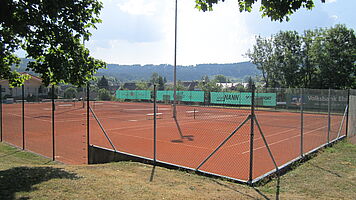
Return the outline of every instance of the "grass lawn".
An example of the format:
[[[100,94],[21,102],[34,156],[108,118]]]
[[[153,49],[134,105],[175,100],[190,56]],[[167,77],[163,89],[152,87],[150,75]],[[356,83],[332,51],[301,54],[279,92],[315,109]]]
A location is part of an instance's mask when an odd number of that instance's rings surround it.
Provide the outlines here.
[[[154,173],[152,182],[150,182],[153,166],[144,164],[131,162],[122,162],[94,165],[81,165],[77,166],[65,165],[53,162],[48,159],[11,147],[0,142],[0,199],[126,199],[248,199],[275,199],[276,185],[276,179],[265,184],[254,188],[224,180],[206,177],[187,172],[156,167]],[[280,182],[280,199],[355,199],[356,195],[356,146],[345,140],[321,151],[312,159],[283,175]]]

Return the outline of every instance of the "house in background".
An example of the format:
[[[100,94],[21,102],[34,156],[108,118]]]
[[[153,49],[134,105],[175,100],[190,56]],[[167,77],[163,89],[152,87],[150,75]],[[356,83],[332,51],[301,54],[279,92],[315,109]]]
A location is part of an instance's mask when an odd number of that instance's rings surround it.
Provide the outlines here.
[[[31,77],[29,79],[25,81],[24,86],[24,96],[25,98],[30,97],[43,97],[48,95],[49,89],[42,84],[42,79],[39,77],[26,73],[21,73],[24,74],[28,75]],[[9,87],[9,84],[7,80],[0,80],[0,84],[2,88],[2,97],[9,98],[13,98],[18,99],[22,97],[22,87],[18,87],[14,88]]]

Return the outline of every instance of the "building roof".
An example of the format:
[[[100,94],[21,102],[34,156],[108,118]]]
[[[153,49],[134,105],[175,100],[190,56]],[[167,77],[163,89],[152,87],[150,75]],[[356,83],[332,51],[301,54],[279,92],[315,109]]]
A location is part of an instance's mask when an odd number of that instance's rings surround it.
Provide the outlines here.
[[[31,79],[37,81],[42,82],[42,78],[39,77],[28,73],[26,72],[22,72],[19,74],[25,75],[29,75],[30,77],[29,81]],[[3,79],[1,80],[0,81],[1,82],[6,82],[9,80]]]

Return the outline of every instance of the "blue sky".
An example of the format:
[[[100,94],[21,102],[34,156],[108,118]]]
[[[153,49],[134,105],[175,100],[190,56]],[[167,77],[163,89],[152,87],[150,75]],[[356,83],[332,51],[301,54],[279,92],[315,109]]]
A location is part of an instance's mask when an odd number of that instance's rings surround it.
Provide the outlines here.
[[[178,34],[177,65],[193,65],[203,63],[226,63],[239,62],[249,60],[243,55],[253,46],[255,36],[259,35],[267,37],[282,30],[295,30],[299,32],[309,29],[332,26],[338,23],[345,24],[349,28],[356,29],[356,0],[328,0],[324,3],[320,3],[320,0],[315,0],[316,7],[311,12],[303,9],[292,15],[290,22],[272,22],[267,18],[261,18],[257,5],[251,13],[239,13],[236,0],[228,0],[215,6],[213,12],[201,12],[194,8],[194,0],[178,0]],[[97,25],[98,29],[92,31],[93,35],[86,45],[91,50],[91,55],[108,63],[125,64],[173,64],[174,52],[174,0],[103,0],[104,6],[100,16],[104,23]]]

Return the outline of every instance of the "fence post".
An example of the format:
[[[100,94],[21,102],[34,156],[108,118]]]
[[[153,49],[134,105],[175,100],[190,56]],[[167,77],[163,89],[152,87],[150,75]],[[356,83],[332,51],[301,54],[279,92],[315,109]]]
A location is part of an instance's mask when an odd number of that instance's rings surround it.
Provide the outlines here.
[[[301,135],[300,146],[301,144],[300,149],[301,150],[300,153],[302,158],[304,155],[303,145],[304,145],[303,141],[304,137],[303,139],[304,125],[304,114],[303,116],[304,112],[303,107],[304,102],[303,97],[303,88],[301,88],[300,95],[300,104],[301,120]]]
[[[153,154],[154,158],[154,165],[156,165],[156,130],[157,122],[156,115],[157,111],[156,106],[156,86],[154,83],[154,89],[153,93],[154,92],[153,96],[154,104],[153,103],[154,107],[154,147],[153,151],[154,155]]]
[[[90,84],[88,81],[87,86],[86,99],[87,101],[87,135],[86,133],[87,137],[87,163],[90,164],[90,116],[89,118],[90,110],[90,104],[89,106],[90,100],[90,96],[89,92],[90,92],[89,86],[90,88]]]
[[[51,98],[52,106],[52,160],[55,161],[55,100],[54,85],[52,85],[52,89],[51,93],[52,99]]]
[[[350,104],[349,106],[350,100],[350,89],[348,89],[347,96],[347,104],[346,119],[346,133],[345,135],[347,138],[348,134],[348,130],[349,116],[349,110]]]
[[[24,102],[25,98],[24,95],[25,97],[24,90],[24,83],[22,86],[22,149],[25,150],[25,121],[24,121],[25,119],[24,114],[25,116],[24,111]]]
[[[328,94],[328,125],[327,140],[328,145],[330,141],[330,132],[331,126],[330,128],[331,124],[331,90],[329,87]]]
[[[253,155],[254,137],[254,128],[255,112],[254,108],[255,109],[254,105],[255,101],[255,86],[253,83],[251,87],[252,88],[251,101],[251,116],[250,120],[251,124],[250,129],[250,161],[249,178],[249,184],[252,185],[253,177]]]
[[[2,87],[0,84],[0,142],[2,142],[3,131],[2,124],[3,119],[2,115],[3,117],[2,112]]]

